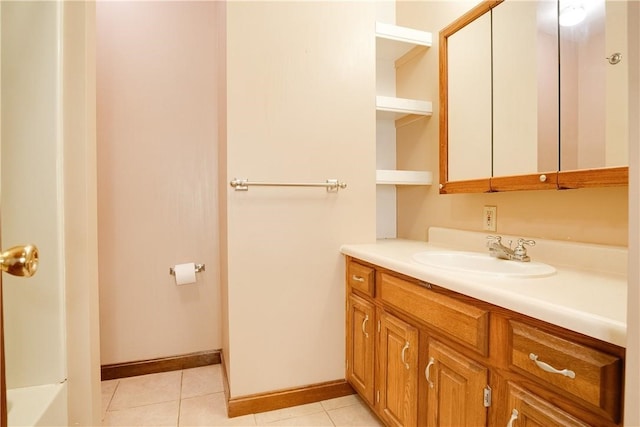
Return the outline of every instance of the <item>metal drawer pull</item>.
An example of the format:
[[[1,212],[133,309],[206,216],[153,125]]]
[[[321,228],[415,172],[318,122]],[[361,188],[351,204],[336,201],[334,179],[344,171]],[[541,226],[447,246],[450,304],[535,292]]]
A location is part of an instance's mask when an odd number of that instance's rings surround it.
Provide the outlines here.
[[[538,360],[538,356],[534,353],[530,353],[529,358],[536,363],[539,368],[547,372],[551,373],[558,374],[574,379],[576,375],[574,371],[567,369],[559,370],[544,362]]]
[[[409,342],[407,341],[406,340],[405,345],[402,350],[401,357],[402,363],[405,365],[406,369],[410,369],[410,367],[408,363],[406,362],[405,357],[405,353],[406,351],[409,347]]]
[[[352,280],[359,282],[364,282],[365,280],[364,278],[359,276],[353,275],[352,276]]]
[[[507,427],[513,427],[513,425],[514,421],[518,419],[518,417],[519,413],[517,409],[513,409],[511,416],[507,424]]]
[[[425,374],[426,380],[430,388],[433,388],[434,386],[433,382],[430,379],[430,369],[433,364],[435,364],[435,361],[433,357],[431,357],[425,369]]]
[[[366,331],[366,323],[367,323],[369,319],[368,315],[365,315],[365,317],[362,323],[362,331],[366,338],[370,337],[369,336],[369,335]]]

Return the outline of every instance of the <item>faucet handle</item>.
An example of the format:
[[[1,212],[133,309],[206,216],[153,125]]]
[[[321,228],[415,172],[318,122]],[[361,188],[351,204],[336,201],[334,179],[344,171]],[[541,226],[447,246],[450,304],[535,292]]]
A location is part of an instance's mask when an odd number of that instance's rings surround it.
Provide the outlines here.
[[[514,250],[514,254],[515,258],[521,261],[530,261],[530,258],[527,253],[525,246],[535,246],[536,242],[530,239],[529,240],[521,238],[517,239],[517,245]]]
[[[533,246],[535,246],[536,243],[535,240],[530,239],[526,240],[528,239],[519,238],[517,241],[517,249],[519,248],[524,249],[524,245]]]
[[[502,236],[496,236],[491,235],[487,236],[487,247],[491,246],[491,244],[495,243],[500,246],[507,247],[503,244],[502,243]],[[513,241],[509,239],[508,243],[508,248],[511,249]]]
[[[486,243],[488,244],[494,242],[501,243],[501,241],[502,237],[497,235],[496,236],[492,235],[488,235],[486,238],[488,242]]]
[[[501,236],[488,235],[486,238],[487,239],[486,246],[492,250],[492,246],[495,242],[496,243],[499,245],[501,244]]]

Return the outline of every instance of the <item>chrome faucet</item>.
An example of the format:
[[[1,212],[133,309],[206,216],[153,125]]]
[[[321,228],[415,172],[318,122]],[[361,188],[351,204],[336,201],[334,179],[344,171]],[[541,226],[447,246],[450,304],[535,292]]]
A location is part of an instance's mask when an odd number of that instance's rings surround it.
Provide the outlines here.
[[[489,255],[500,259],[513,260],[524,262],[529,262],[531,258],[527,255],[527,251],[524,245],[531,246],[535,246],[535,240],[527,240],[520,237],[517,241],[516,249],[511,249],[512,241],[509,241],[509,245],[508,247],[502,244],[502,236],[487,236],[487,246],[489,249]]]

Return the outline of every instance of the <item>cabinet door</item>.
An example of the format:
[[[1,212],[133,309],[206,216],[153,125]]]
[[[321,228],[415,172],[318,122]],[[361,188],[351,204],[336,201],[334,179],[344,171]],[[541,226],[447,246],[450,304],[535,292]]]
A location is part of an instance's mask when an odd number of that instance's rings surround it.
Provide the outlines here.
[[[374,405],[374,339],[375,335],[374,330],[374,314],[375,312],[373,304],[351,293],[348,300],[347,319],[347,379],[358,393],[371,404]]]
[[[418,332],[416,328],[388,313],[382,311],[379,320],[379,342],[378,353],[379,361],[378,386],[379,400],[378,404],[379,412],[386,424],[390,426],[415,426],[417,422],[417,380]]]
[[[507,403],[502,416],[504,423],[507,427],[546,427],[565,426],[585,427],[589,425],[581,421],[541,398],[521,388],[513,383],[509,382],[508,386]]]
[[[487,409],[484,405],[484,390],[487,385],[488,377],[488,369],[436,340],[430,340],[426,367],[424,373],[428,390],[427,395],[427,426],[485,426],[487,421]]]

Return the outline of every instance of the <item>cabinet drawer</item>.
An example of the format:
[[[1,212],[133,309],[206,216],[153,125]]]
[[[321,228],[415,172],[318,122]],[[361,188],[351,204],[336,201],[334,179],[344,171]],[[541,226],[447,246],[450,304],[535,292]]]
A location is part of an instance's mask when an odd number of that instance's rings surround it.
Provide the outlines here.
[[[500,421],[499,425],[518,426],[552,426],[575,427],[589,427],[589,425],[559,408],[550,401],[541,398],[535,395],[513,383],[509,382],[507,385],[508,392],[506,405],[500,405],[497,409]]]
[[[363,265],[353,261],[349,261],[347,268],[347,280],[349,285],[354,289],[356,289],[372,297],[374,296],[375,273],[375,269]]]
[[[515,370],[526,373],[547,385],[551,385],[560,389],[562,393],[568,393],[599,409],[601,414],[617,423],[620,416],[620,395],[622,376],[622,362],[620,358],[541,330],[520,322],[512,320],[509,323],[511,367]]]
[[[453,339],[484,355],[488,355],[488,341],[489,311],[461,301],[457,299],[431,290],[414,283],[383,273],[380,276],[379,291],[382,301],[389,304],[406,313],[447,334]]]

